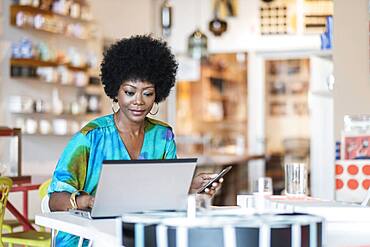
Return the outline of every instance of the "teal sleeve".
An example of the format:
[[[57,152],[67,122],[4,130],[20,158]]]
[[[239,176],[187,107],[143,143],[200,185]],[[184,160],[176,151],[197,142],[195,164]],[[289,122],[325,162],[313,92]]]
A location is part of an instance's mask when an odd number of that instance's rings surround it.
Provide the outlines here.
[[[168,138],[166,146],[165,159],[176,159],[177,157],[177,152],[176,145],[174,137],[174,135],[171,129],[170,128],[168,132],[172,132],[167,134]]]
[[[48,190],[48,194],[55,192],[69,192],[71,193],[77,190],[83,190],[86,177],[86,173],[88,164],[90,149],[90,143],[87,137],[80,132],[73,136],[73,137],[67,145],[62,154],[58,162],[52,178],[52,180]]]

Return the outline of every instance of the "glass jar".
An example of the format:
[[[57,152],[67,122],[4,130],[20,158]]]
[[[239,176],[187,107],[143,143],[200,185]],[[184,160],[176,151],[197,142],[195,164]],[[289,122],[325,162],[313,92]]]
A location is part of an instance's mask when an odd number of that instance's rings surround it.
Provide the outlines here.
[[[344,130],[345,132],[358,133],[370,133],[370,115],[364,114],[360,114],[362,115],[345,115],[344,118]]]

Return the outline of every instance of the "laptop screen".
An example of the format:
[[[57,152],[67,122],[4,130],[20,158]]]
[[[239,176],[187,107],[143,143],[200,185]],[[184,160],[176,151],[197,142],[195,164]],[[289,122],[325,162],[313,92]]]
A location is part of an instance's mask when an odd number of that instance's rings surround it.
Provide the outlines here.
[[[91,214],[92,218],[121,216],[123,213],[132,212],[138,212],[154,210],[184,210],[186,206],[188,192],[190,187],[196,165],[197,159],[191,158],[187,159],[157,160],[105,160],[103,164],[99,182],[97,188],[94,205]]]

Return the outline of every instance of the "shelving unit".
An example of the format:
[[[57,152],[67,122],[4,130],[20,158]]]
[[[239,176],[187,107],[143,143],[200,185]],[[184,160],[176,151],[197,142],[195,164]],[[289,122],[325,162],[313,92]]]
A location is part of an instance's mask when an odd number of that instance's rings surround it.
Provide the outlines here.
[[[78,3],[80,10],[78,17],[54,12],[58,10],[52,7],[57,1],[51,2],[46,6],[41,7],[13,4],[9,3],[9,23],[10,29],[15,28],[25,34],[18,45],[20,48],[19,53],[14,53],[12,45],[12,55],[17,54],[9,59],[8,65],[10,73],[9,78],[13,84],[17,84],[16,94],[12,93],[8,96],[11,122],[13,126],[21,127],[25,136],[45,137],[58,136],[69,136],[77,131],[90,119],[94,118],[101,110],[101,97],[103,89],[90,83],[90,77],[97,77],[98,71],[96,59],[95,63],[89,62],[91,47],[97,47],[96,54],[100,54],[101,47],[99,41],[94,38],[94,22],[87,13],[83,18],[82,8],[88,8],[87,3],[75,0],[72,4]],[[23,40],[32,43],[27,48],[22,50]],[[76,54],[81,57],[77,58],[67,57]],[[46,49],[47,56],[41,56],[46,51],[41,49]],[[39,49],[31,52],[26,49]],[[70,48],[74,49],[76,53],[70,52]],[[39,92],[33,92],[39,88]],[[30,88],[28,93],[26,88]],[[66,129],[61,131],[61,127]]]
[[[325,31],[326,27],[326,18],[333,15],[333,0],[281,0],[279,1],[272,1],[268,3],[262,2],[260,8],[260,30],[262,35],[275,35],[298,34],[319,34]]]
[[[309,73],[309,59],[287,59],[285,60],[270,60],[266,61],[266,112],[266,136],[268,140],[266,150],[269,154],[278,153],[285,153],[285,148],[283,144],[285,139],[294,138],[307,138],[309,134],[308,124],[309,120],[308,103]]]
[[[247,67],[246,54],[242,53],[237,54],[233,53],[225,53],[221,54],[211,54],[206,60],[201,62],[201,76],[199,81],[190,82],[186,81],[182,81],[177,84],[177,102],[176,131],[177,135],[188,136],[193,136],[194,140],[188,140],[185,142],[177,141],[179,152],[224,154],[235,155],[240,155],[245,154],[247,135]]]
[[[308,94],[310,78],[309,58],[294,58],[265,60],[265,114],[266,152],[269,158],[266,161],[265,174],[274,180],[274,188],[278,194],[284,189],[284,172],[283,165],[287,162],[305,162],[309,167],[309,155],[310,127],[309,129],[310,119],[308,105]]]
[[[333,1],[331,0],[306,0],[304,4],[304,32],[307,33],[323,33],[326,29],[326,18],[333,15]]]

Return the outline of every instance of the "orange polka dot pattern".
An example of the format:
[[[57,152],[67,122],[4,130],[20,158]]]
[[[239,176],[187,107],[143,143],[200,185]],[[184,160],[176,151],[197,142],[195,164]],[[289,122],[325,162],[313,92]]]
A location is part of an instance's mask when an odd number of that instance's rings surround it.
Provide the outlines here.
[[[340,179],[336,179],[336,189],[339,190],[337,189],[342,189],[344,185],[343,181]]]
[[[359,165],[357,164],[350,164],[345,170],[344,165],[340,164],[336,164],[335,167],[335,173],[336,177],[337,177],[335,182],[336,186],[336,190],[340,190],[345,188],[345,185],[348,189],[353,190],[355,190],[361,188],[365,190],[367,190],[370,186],[370,164],[367,164],[359,167]],[[342,175],[346,175],[349,177],[347,181],[344,177]],[[365,179],[360,179],[363,177]]]
[[[358,188],[359,184],[357,180],[353,179],[349,179],[347,183],[347,186],[352,190],[356,190]]]
[[[366,175],[370,175],[370,165],[364,165],[362,169],[363,173]]]
[[[335,167],[336,175],[339,175],[343,173],[343,166],[338,164],[337,163]]]

